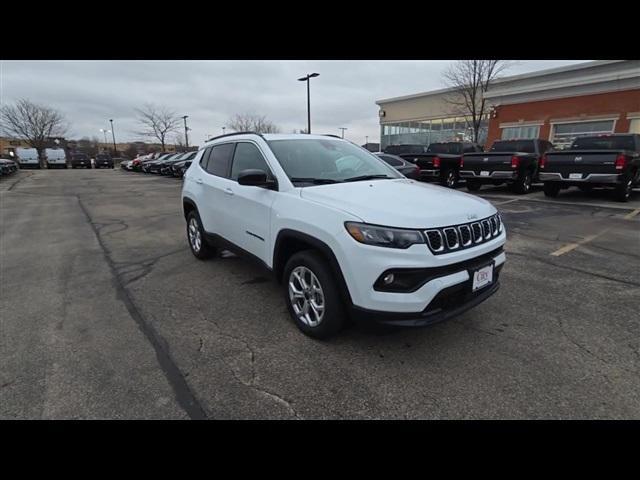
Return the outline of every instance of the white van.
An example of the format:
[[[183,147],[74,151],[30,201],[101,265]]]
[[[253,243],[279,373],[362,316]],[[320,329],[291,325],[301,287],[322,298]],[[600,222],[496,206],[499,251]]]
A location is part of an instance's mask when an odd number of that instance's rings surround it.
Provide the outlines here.
[[[16,149],[16,154],[17,160],[21,168],[26,168],[30,167],[35,168],[40,168],[40,166],[37,149],[33,148],[22,148],[20,147]]]
[[[67,168],[66,157],[65,150],[61,148],[47,148],[45,151],[47,162],[47,168]]]

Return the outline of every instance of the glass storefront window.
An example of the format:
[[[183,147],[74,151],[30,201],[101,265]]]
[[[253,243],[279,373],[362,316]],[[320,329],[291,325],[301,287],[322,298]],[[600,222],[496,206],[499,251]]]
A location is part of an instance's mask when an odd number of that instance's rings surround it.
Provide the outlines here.
[[[540,125],[532,125],[530,126],[506,127],[502,129],[502,140],[521,139],[526,139],[539,138]]]
[[[608,134],[613,132],[614,124],[614,120],[607,120],[603,121],[595,121],[581,122],[554,124],[552,130],[552,136],[551,140],[555,148],[561,149],[568,148],[575,138],[582,136]]]

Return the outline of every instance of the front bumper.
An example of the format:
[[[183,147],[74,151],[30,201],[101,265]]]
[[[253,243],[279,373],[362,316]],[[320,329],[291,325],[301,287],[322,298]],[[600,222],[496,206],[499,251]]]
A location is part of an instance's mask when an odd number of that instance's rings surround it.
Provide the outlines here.
[[[351,318],[355,321],[361,323],[373,323],[409,327],[418,327],[430,325],[441,322],[459,315],[485,301],[499,289],[500,284],[497,278],[502,265],[495,272],[496,278],[492,284],[481,290],[471,293],[468,285],[469,281],[441,291],[438,295],[424,311],[416,313],[393,313],[381,311],[376,311],[355,307],[351,308]],[[467,287],[469,292],[464,292]]]
[[[478,261],[483,265],[493,263],[496,269],[506,261],[505,251],[499,250],[504,246],[506,239],[506,229],[500,235],[486,242],[471,248],[463,249],[440,255],[433,255],[425,244],[418,244],[405,249],[395,249],[372,246],[355,242],[346,231],[333,237],[341,244],[334,252],[347,286],[351,305],[360,309],[398,314],[422,314],[441,291],[469,281]],[[385,291],[374,286],[382,274],[394,270],[408,270],[425,272],[424,281],[420,281],[414,291]]]
[[[539,172],[539,180],[545,182],[559,182],[569,184],[582,184],[586,183],[597,184],[617,184],[622,182],[624,175],[620,174],[599,174],[595,173],[589,174],[583,174],[583,178],[578,179],[574,178],[566,178],[561,175],[561,173],[555,172]]]

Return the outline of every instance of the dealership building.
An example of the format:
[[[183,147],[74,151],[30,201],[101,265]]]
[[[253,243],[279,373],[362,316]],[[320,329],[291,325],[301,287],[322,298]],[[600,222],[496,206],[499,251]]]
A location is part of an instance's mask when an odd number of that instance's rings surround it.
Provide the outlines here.
[[[550,141],[558,148],[565,148],[578,136],[598,134],[640,132],[640,60],[601,60],[502,78],[494,81],[484,96],[487,106],[482,122],[478,141],[488,147],[497,139],[543,138]],[[433,91],[376,101],[379,108],[381,148],[391,145],[406,144],[427,144],[440,141],[454,141],[472,138],[467,119],[455,106],[456,93],[452,88]]]

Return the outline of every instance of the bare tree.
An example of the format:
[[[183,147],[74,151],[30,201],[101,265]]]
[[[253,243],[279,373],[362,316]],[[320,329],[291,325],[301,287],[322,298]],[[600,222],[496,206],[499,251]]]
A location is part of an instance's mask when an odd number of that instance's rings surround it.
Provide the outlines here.
[[[165,145],[166,139],[169,134],[178,132],[180,127],[179,120],[175,112],[170,110],[165,107],[151,104],[146,104],[141,108],[136,110],[138,117],[138,121],[143,127],[141,131],[135,132],[136,134],[155,138],[160,142],[163,153],[165,150]]]
[[[68,126],[63,115],[53,108],[31,102],[27,99],[20,99],[13,105],[2,105],[0,112],[0,128],[5,135],[18,138],[24,141],[32,148],[36,148],[41,162],[43,161],[45,149],[48,145],[50,137],[62,137],[68,132]]]
[[[247,131],[251,131],[259,133],[279,133],[280,129],[265,116],[249,114],[236,114],[229,120],[227,124],[229,128],[237,132]]]
[[[503,60],[459,60],[452,64],[443,74],[446,84],[453,90],[446,100],[452,107],[452,114],[463,116],[470,119],[466,121],[472,130],[474,142],[478,142],[482,119],[486,113],[486,104],[484,96],[492,83],[504,70],[511,66],[511,63]]]

